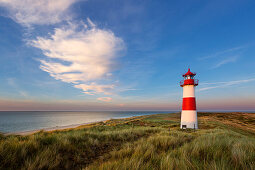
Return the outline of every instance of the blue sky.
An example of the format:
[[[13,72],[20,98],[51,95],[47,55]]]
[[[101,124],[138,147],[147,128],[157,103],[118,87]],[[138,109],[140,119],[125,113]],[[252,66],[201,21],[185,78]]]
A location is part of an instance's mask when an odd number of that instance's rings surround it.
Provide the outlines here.
[[[255,12],[255,2],[250,0],[224,1],[217,0],[209,1],[140,1],[124,0],[120,1],[88,0],[44,0],[37,2],[30,0],[0,0],[0,110],[181,110],[182,90],[178,83],[189,67],[196,72],[200,83],[196,90],[197,104],[199,110],[255,110],[255,72],[254,68],[255,64],[255,24],[254,20]]]

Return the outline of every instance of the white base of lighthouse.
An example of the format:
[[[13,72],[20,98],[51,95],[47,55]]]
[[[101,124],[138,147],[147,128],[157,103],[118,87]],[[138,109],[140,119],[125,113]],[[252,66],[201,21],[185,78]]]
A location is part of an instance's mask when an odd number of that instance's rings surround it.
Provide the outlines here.
[[[186,128],[198,129],[197,115],[197,111],[195,110],[182,110],[181,117],[181,125],[180,127],[181,129]]]

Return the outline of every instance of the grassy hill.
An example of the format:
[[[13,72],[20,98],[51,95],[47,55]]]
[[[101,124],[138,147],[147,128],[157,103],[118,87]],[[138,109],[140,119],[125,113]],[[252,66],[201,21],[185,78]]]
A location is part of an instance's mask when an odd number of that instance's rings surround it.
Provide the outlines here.
[[[0,135],[0,169],[119,169],[123,170],[134,169],[226,169],[255,169],[255,114],[251,113],[198,113],[199,126],[200,130],[180,130],[179,127],[180,114],[163,114],[135,117],[124,119],[117,119],[81,126],[77,128],[50,132],[40,132],[32,135],[24,136],[17,136],[12,135],[8,136]]]

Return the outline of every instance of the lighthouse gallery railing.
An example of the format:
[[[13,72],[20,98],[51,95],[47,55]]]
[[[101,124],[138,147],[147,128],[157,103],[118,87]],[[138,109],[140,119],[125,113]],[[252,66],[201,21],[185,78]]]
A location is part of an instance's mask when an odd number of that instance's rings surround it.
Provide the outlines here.
[[[199,81],[196,79],[188,79],[180,81],[180,86],[188,85],[192,85],[197,86]]]

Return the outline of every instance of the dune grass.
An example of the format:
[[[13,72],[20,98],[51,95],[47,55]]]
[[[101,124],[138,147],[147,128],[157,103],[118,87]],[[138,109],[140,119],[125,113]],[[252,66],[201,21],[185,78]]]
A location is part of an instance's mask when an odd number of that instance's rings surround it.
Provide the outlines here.
[[[105,126],[107,127],[98,126],[100,127],[95,127],[69,131],[48,133],[42,132],[27,136],[6,136],[8,137],[1,136],[0,145],[0,169],[72,169],[80,169],[99,157],[101,155],[108,152],[114,148],[119,148],[124,143],[128,141],[130,142],[157,132],[157,128],[141,127],[134,129],[119,127],[121,128]]]
[[[209,169],[255,169],[255,139],[253,138],[238,134],[238,133],[220,129],[212,129],[214,130],[209,130],[193,132],[188,132],[188,133],[176,130],[169,132],[164,130],[157,134],[151,136],[147,139],[141,139],[133,143],[128,143],[121,149],[112,151],[106,158],[102,158],[102,161],[98,161],[86,168],[87,169],[121,169],[125,170],[134,169]]]
[[[119,170],[138,169],[215,169],[255,169],[255,131],[253,122],[254,114],[232,113],[230,122],[230,114],[226,113],[199,113],[199,130],[187,130],[183,131],[179,129],[179,114],[163,114],[124,119],[118,119],[85,126],[70,130],[50,132],[40,132],[32,135],[24,136],[5,136],[0,134],[0,169],[121,169]]]

